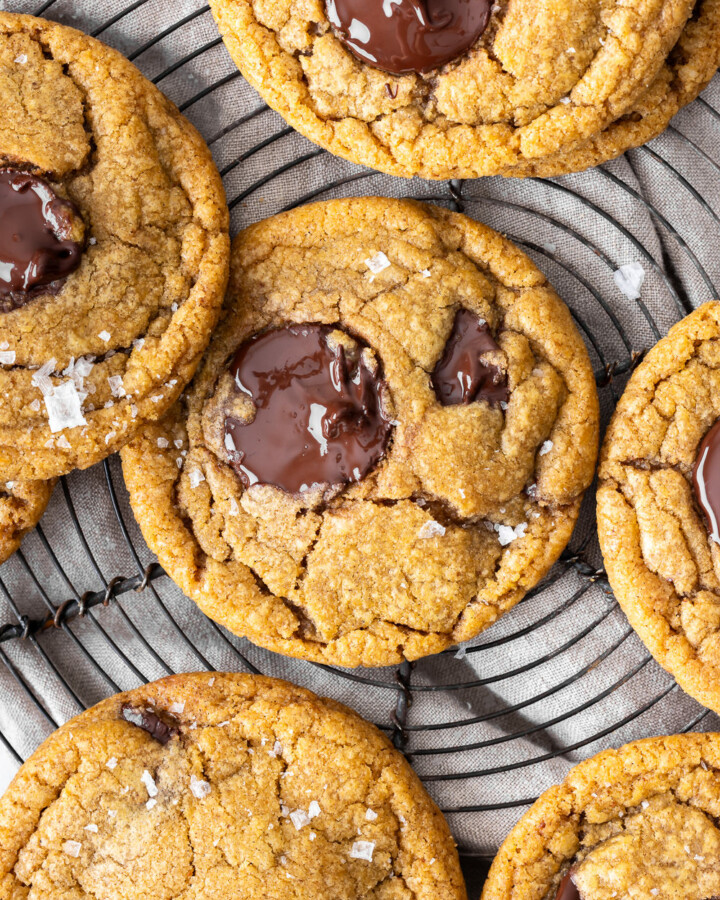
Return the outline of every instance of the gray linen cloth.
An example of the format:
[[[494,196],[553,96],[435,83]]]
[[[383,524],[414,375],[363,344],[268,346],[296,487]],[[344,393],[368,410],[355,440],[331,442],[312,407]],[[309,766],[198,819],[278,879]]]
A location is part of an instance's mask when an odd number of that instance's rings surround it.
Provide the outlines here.
[[[566,565],[557,567],[548,587],[530,597],[470,647],[419,662],[410,674],[414,702],[407,715],[407,753],[448,817],[459,844],[468,854],[491,855],[532,798],[560,779],[580,759],[632,739],[689,728],[717,729],[719,720],[673,686],[673,681],[649,657],[604,587]],[[716,80],[703,97],[675,119],[674,127],[650,146],[594,171],[549,182],[491,179],[455,185],[463,211],[508,234],[527,249],[574,311],[599,374],[607,363],[627,368],[631,351],[647,348],[691,307],[717,295],[714,284],[720,284],[718,161],[720,81]],[[5,0],[4,9],[39,13],[94,34],[125,53],[179,105],[208,140],[221,170],[232,209],[233,233],[310,195],[319,199],[349,195],[411,196],[448,204],[454,201],[448,184],[395,179],[364,170],[320,151],[286,126],[236,73],[203,0],[55,0]],[[132,593],[34,641],[11,640],[0,644],[0,733],[21,758],[30,753],[52,728],[108,694],[175,671],[251,668],[289,679],[344,702],[391,732],[398,693],[394,669],[354,672],[333,671],[266,653],[217,629],[164,577],[141,594]],[[21,553],[0,568],[0,627],[23,616],[44,617],[49,607],[88,590],[102,590],[115,575],[133,576],[152,560],[130,513],[117,459],[71,476],[56,491],[40,530],[28,538]],[[588,496],[571,548],[582,550],[588,571],[601,566],[594,530],[594,504]],[[614,269],[638,261],[646,271],[641,303],[627,299],[613,283]],[[600,391],[605,423],[624,381],[621,374]],[[0,790],[19,764],[10,750],[0,742]]]

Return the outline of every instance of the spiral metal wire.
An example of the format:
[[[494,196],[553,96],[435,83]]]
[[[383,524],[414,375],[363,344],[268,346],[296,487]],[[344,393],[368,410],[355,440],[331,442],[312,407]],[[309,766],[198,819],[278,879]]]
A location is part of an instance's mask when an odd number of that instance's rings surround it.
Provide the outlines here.
[[[717,719],[678,691],[637,640],[616,605],[600,563],[589,497],[570,547],[548,577],[516,609],[466,650],[385,670],[345,670],[280,659],[230,635],[204,617],[177,592],[147,550],[130,512],[116,459],[63,479],[44,521],[18,554],[0,569],[0,690],[14,702],[0,702],[0,754],[12,769],[56,726],[103,696],[176,671],[222,668],[284,676],[347,702],[383,728],[407,755],[449,818],[466,858],[488,859],[504,833],[531,801],[581,757],[644,734],[718,727]],[[605,422],[641,353],[698,303],[717,296],[718,270],[704,240],[699,251],[692,239],[699,220],[707,234],[720,237],[720,200],[703,189],[720,171],[715,143],[684,130],[682,114],[661,141],[630,154],[630,167],[611,164],[595,171],[592,191],[578,178],[523,182],[401,182],[335,159],[296,135],[247,86],[227,56],[203,0],[137,0],[122,7],[110,0],[9,0],[8,9],[38,14],[79,27],[123,51],[202,130],[224,178],[235,232],[246,224],[312,200],[355,194],[410,196],[462,211],[508,233],[563,290],[593,359]],[[651,302],[626,300],[613,286],[612,272],[631,258],[644,264]],[[720,112],[712,105],[713,88],[693,111],[706,123],[702,134],[720,134]],[[639,171],[657,188],[649,199],[634,176]]]

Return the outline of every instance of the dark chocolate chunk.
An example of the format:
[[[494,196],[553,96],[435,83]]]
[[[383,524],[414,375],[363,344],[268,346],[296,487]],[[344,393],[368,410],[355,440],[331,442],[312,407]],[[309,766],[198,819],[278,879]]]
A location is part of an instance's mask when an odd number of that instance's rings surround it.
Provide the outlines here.
[[[555,900],[581,900],[579,892],[572,879],[570,871],[560,884]]]
[[[704,514],[710,538],[720,545],[720,420],[718,420],[706,435],[700,445],[692,472],[693,485],[696,498]]]
[[[157,712],[146,708],[136,707],[126,704],[122,708],[122,716],[128,722],[144,730],[162,745],[166,745],[178,732],[177,728],[162,720]]]
[[[445,406],[471,403],[484,400],[494,406],[508,401],[510,395],[506,375],[495,365],[485,362],[480,358],[484,353],[500,351],[487,324],[470,311],[463,309],[457,313],[451,333],[442,356],[435,368],[432,377],[433,387],[440,403]]]
[[[329,346],[327,337],[338,328],[316,325],[297,325],[256,335],[240,347],[231,363],[231,372],[238,390],[252,399],[256,409],[253,421],[247,423],[228,415],[225,421],[226,444],[230,464],[246,486],[257,483],[274,485],[290,493],[303,492],[314,484],[337,485],[361,481],[384,455],[392,427],[382,408],[381,395],[386,387],[380,376],[370,371],[360,352],[365,347],[357,341],[358,351],[351,362],[341,346]]]
[[[31,174],[10,169],[0,169],[0,312],[8,312],[20,307],[39,294],[57,292],[62,282],[80,265],[82,250],[81,244],[71,238],[74,219],[79,215],[73,203],[59,197],[46,181]]]
[[[327,15],[339,38],[348,49],[363,62],[397,75],[413,72],[427,73],[457,58],[474,45],[488,25],[492,3],[487,0],[326,0]]]

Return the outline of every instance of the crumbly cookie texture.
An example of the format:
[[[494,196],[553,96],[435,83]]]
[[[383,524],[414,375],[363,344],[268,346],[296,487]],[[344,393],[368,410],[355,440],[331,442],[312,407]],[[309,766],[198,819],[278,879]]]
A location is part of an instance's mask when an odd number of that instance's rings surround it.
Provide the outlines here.
[[[477,635],[522,598],[548,570],[567,543],[595,465],[598,429],[597,394],[588,356],[568,310],[526,256],[496,232],[461,215],[407,201],[365,198],[311,205],[252,226],[236,239],[226,314],[186,398],[160,423],[147,429],[123,451],[123,467],[134,511],[147,541],[178,585],[211,617],[265,647],[291,655],[345,665],[381,665],[426,655]],[[377,354],[388,389],[394,426],[385,458],[361,481],[334,493],[289,494],[271,486],[255,485],[246,491],[230,466],[217,426],[229,359],[244,341],[261,330],[302,322],[334,324],[359,337]],[[506,409],[483,402],[442,407],[431,385],[431,372],[441,357],[457,312],[465,307],[488,323],[500,348],[494,361],[507,375],[510,395]]]
[[[435,178],[470,178],[494,174],[552,156],[587,141],[630,110],[657,77],[694,8],[693,0],[634,0],[620,6],[604,0],[565,0],[539,7],[530,0],[495,3],[489,27],[469,52],[429,75],[392,76],[359,61],[336,39],[321,0],[211,0],[211,6],[230,54],[249,82],[299,131],[337,155],[396,175]]]
[[[491,869],[481,900],[554,900],[564,878],[570,873],[582,900],[677,898],[684,900],[712,900],[720,894],[720,736],[716,734],[691,734],[647,739],[604,752],[573,768],[563,783],[545,792],[514,828],[501,847]]]
[[[9,558],[19,547],[26,534],[34,528],[42,516],[49,502],[55,484],[52,480],[44,482],[18,482],[0,483],[0,564]]]
[[[720,302],[707,303],[671,329],[667,337],[654,347],[633,375],[619,403],[605,438],[599,471],[598,510],[599,537],[608,575],[616,596],[631,623],[657,661],[673,675],[684,690],[710,708],[720,711],[720,548],[710,538],[692,493],[691,474],[699,443],[720,415]]]
[[[379,731],[345,707],[284,682],[245,675],[204,673],[175,676],[108,699],[64,725],[25,763],[0,802],[0,896],[44,898],[95,896],[122,898],[154,897],[163,900],[191,896],[204,900],[234,897],[261,900],[271,897],[401,900],[467,900],[456,849],[445,820],[403,757]],[[161,720],[154,734],[144,729]]]
[[[0,163],[36,172],[79,208],[85,227],[85,247],[80,267],[69,276],[58,293],[36,296],[20,308],[0,315],[3,354],[0,378],[0,472],[5,480],[41,480],[96,462],[122,446],[144,422],[155,420],[174,402],[193,373],[218,316],[226,283],[229,246],[227,208],[219,176],[204,141],[168,100],[118,53],[75,30],[33,17],[2,13],[0,17],[0,83],[4,104],[0,133]]]

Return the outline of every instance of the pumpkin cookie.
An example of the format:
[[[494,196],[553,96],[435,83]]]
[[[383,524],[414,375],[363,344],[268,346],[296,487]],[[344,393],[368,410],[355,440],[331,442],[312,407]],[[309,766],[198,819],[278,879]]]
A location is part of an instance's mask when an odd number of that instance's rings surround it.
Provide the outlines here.
[[[627,150],[641,146],[661,134],[676,114],[696,97],[711,81],[720,64],[720,0],[698,0],[693,18],[686,26],[662,69],[649,89],[633,104],[632,108],[598,134],[572,149],[537,160],[530,161],[502,172],[505,177],[550,177],[584,170],[619,156]]]
[[[481,900],[610,900],[615,897],[636,900],[713,900],[720,895],[720,734],[691,734],[646,739],[604,752],[572,769],[563,783],[546,791],[523,817],[504,842],[492,866]]]
[[[105,700],[60,728],[25,763],[0,801],[0,891],[4,897],[31,896],[40,900],[66,895],[122,898],[231,897],[260,900],[271,897],[406,900],[466,900],[456,849],[445,820],[403,757],[378,730],[341,705],[279,680],[236,674],[202,673],[175,676]]]
[[[163,421],[144,430],[123,453],[123,468],[134,511],[147,541],[178,585],[212,618],[261,645],[286,654],[349,666],[389,664],[430,654],[479,634],[540,581],[568,542],[595,465],[598,429],[597,394],[586,350],[567,309],[528,258],[497,233],[461,215],[409,201],[368,198],[316,203],[247,228],[236,240],[226,313],[190,390]]]
[[[55,484],[52,480],[44,482],[14,482],[0,483],[0,564],[9,558],[19,547],[26,534],[34,528],[41,518],[49,502]]]
[[[707,303],[675,326],[650,352],[630,379],[609,427],[602,452],[598,498],[598,524],[601,547],[611,585],[628,619],[657,661],[674,676],[682,688],[706,706],[720,712],[720,540],[717,523],[720,519],[720,459],[717,452],[720,400],[720,302]]]
[[[0,134],[0,396],[0,472],[3,480],[40,480],[91,465],[121,447],[143,423],[157,419],[174,402],[193,373],[219,314],[227,275],[228,215],[221,183],[208,149],[196,131],[139,71],[115,51],[70,28],[28,16],[0,13],[0,88],[4,102]]]
[[[211,0],[210,4],[230,54],[247,79],[294,128],[338,156],[396,175],[444,179],[493,175],[541,161],[586,142],[632,109],[661,71],[696,5],[690,0],[630,0],[620,5],[602,0],[564,0],[539,7],[532,0],[453,2],[410,0],[401,4],[386,0],[273,0]]]

